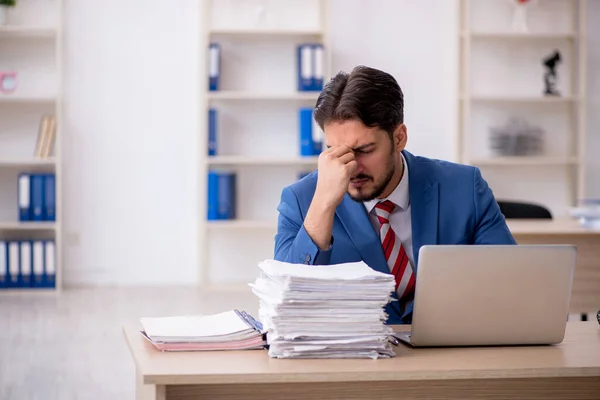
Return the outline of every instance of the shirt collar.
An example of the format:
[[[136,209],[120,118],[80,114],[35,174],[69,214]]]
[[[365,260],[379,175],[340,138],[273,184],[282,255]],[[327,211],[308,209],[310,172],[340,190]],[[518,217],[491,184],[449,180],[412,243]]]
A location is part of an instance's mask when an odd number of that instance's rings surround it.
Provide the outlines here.
[[[378,202],[385,200],[390,200],[398,207],[404,211],[408,209],[410,197],[409,192],[408,165],[402,153],[400,153],[402,160],[404,168],[403,169],[403,174],[399,183],[393,191],[387,198],[383,199],[374,199],[363,203],[368,213],[370,213]]]

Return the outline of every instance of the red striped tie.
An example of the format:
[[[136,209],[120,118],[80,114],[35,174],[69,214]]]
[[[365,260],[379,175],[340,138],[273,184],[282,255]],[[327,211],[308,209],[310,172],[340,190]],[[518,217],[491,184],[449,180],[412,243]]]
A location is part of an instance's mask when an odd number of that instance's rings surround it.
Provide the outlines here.
[[[399,239],[396,235],[390,224],[389,217],[391,213],[395,208],[395,204],[388,200],[379,203],[374,207],[380,224],[380,236],[386,260],[391,273],[395,276],[396,288],[396,292],[403,312],[414,291],[415,283],[415,277],[407,255]]]

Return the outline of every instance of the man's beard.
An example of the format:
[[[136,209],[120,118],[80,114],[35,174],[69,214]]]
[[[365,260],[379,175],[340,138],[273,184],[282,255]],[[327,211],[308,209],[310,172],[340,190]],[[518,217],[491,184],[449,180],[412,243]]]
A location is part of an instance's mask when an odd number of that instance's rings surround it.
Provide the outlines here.
[[[388,163],[388,167],[385,173],[373,189],[369,192],[360,192],[360,188],[356,190],[358,190],[360,194],[355,195],[348,193],[351,199],[358,202],[364,202],[372,200],[380,196],[384,191],[392,179],[395,171],[394,158],[395,157],[391,156]],[[374,181],[372,176],[367,175],[363,174],[360,174],[352,178],[355,179],[368,179]]]

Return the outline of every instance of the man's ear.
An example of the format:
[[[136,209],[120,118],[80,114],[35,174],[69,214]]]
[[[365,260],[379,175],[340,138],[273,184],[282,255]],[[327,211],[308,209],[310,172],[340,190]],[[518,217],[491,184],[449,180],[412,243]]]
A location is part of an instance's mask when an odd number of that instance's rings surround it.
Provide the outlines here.
[[[397,152],[403,151],[406,146],[407,142],[407,129],[405,124],[401,124],[395,129],[394,134],[394,146]]]

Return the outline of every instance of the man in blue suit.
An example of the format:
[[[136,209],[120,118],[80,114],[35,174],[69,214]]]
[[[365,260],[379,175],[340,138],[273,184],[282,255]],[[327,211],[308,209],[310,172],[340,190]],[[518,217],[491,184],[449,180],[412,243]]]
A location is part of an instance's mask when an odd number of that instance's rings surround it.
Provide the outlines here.
[[[415,284],[417,276],[419,248],[424,245],[445,244],[516,244],[490,188],[477,168],[413,155],[405,150],[407,135],[403,112],[403,94],[396,80],[388,73],[360,65],[349,74],[341,72],[329,81],[316,102],[314,118],[324,132],[327,148],[319,156],[318,169],[301,180],[283,189],[280,202],[277,233],[275,237],[274,258],[280,261],[318,265],[363,261],[373,269],[394,275],[396,280],[395,301],[386,306],[389,324],[411,323]]]

